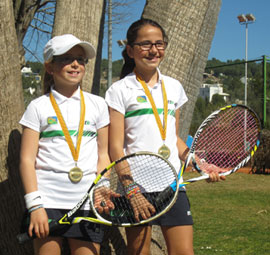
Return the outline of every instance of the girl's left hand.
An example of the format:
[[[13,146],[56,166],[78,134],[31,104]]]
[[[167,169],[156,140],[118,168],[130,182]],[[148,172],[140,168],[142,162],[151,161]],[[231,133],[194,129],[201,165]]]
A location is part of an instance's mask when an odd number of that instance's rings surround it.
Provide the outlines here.
[[[137,222],[139,222],[141,218],[145,220],[151,217],[151,215],[155,213],[156,212],[154,206],[140,193],[138,193],[129,199],[129,200],[132,207],[134,213],[134,217]]]
[[[219,167],[213,164],[210,164],[208,163],[204,160],[200,160],[196,162],[198,163],[200,169],[202,169],[204,173],[209,175],[209,178],[206,180],[209,182],[217,182],[221,180],[225,180],[227,178],[224,176],[219,176],[220,173],[224,173],[228,171],[228,169]]]
[[[219,174],[215,172],[211,172],[213,173],[209,173],[209,179],[208,177],[207,182],[217,182],[221,180],[224,180],[222,181],[226,180],[226,176],[219,176]]]

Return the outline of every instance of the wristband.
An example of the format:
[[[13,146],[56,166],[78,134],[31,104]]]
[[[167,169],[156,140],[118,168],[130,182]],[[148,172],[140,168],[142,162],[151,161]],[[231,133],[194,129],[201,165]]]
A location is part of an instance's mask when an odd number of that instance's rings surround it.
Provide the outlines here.
[[[135,194],[140,193],[141,191],[138,185],[136,185],[138,184],[134,182],[134,183],[129,184],[126,188],[125,186],[126,198],[129,199],[135,196]]]
[[[43,201],[41,195],[39,191],[33,191],[35,192],[28,193],[24,196],[26,207],[28,210],[33,207],[39,205],[43,204]]]
[[[36,206],[35,206],[29,209],[28,212],[29,213],[30,213],[40,208],[44,208],[43,204],[41,204]]]
[[[101,187],[101,186],[110,188],[110,179],[106,177],[102,177],[98,182],[96,185],[96,187]]]

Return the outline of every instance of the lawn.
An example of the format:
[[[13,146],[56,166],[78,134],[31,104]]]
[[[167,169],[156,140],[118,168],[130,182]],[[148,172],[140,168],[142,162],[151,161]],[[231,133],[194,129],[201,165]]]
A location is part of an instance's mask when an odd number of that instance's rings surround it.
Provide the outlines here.
[[[191,205],[191,209],[194,221],[194,250],[196,255],[220,254],[223,255],[270,255],[270,175],[254,175],[242,173],[236,173],[228,177],[226,181],[217,183],[207,183],[204,181],[194,183],[187,186],[187,193],[189,197]],[[184,179],[190,178],[194,173],[186,173]]]

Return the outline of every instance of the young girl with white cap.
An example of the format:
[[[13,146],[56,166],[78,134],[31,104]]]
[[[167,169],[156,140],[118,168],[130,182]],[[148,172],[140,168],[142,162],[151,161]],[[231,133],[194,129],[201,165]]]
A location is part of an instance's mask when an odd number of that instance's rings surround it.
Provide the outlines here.
[[[76,204],[87,191],[97,172],[105,168],[110,162],[108,154],[108,132],[109,116],[107,106],[103,98],[82,91],[81,84],[88,59],[95,58],[95,50],[91,44],[81,40],[70,34],[65,34],[60,36],[56,36],[49,40],[44,49],[45,72],[44,81],[44,95],[32,101],[27,108],[20,122],[23,127],[20,161],[20,171],[25,193],[26,207],[30,216],[30,224],[28,228],[29,236],[35,234],[34,245],[35,254],[46,255],[61,254],[61,249],[63,237],[67,237],[72,255],[82,255],[99,254],[100,244],[103,238],[103,227],[90,223],[83,223],[71,225],[67,225],[59,231],[49,233],[48,219],[58,219],[67,211],[73,208]],[[81,211],[81,215],[85,216],[89,214],[89,203],[86,203]]]

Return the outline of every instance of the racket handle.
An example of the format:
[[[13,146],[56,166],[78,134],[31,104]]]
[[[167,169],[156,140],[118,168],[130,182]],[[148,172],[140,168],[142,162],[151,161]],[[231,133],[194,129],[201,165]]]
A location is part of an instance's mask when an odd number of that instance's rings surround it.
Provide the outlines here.
[[[156,204],[160,205],[161,204],[166,200],[173,194],[175,193],[174,189],[170,186],[168,186],[165,190],[158,195],[155,200]]]
[[[17,235],[17,239],[19,243],[19,244],[23,244],[29,241],[34,239],[35,237],[36,239],[36,236],[34,232],[31,238],[31,235],[30,237],[28,232],[24,232],[26,233],[22,233]],[[49,228],[50,232],[51,232],[58,228],[59,226],[58,221],[52,220],[49,224]]]

